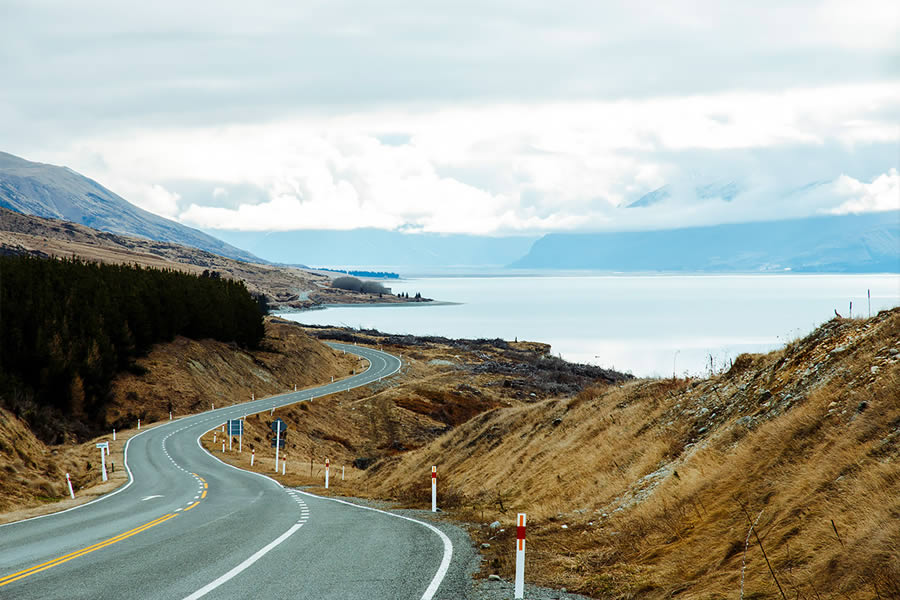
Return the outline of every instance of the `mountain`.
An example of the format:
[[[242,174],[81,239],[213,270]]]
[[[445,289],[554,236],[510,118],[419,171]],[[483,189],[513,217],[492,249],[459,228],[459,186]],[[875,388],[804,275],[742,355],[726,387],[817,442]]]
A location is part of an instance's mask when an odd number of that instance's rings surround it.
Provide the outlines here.
[[[28,161],[0,151],[0,206],[28,215],[66,220],[108,232],[189,246],[238,260],[253,262],[265,262],[251,254],[202,232],[156,215],[139,208],[94,181],[67,168]]]
[[[668,230],[579,234],[549,234],[536,241],[525,256],[511,264],[512,268],[547,269],[585,269],[615,271],[671,271],[726,272],[790,271],[801,272],[900,272],[900,210],[859,215],[829,216],[769,222],[742,223]]]
[[[213,235],[249,250],[273,262],[314,266],[361,266],[385,268],[397,270],[422,269],[438,269],[443,270],[502,267],[523,256],[537,237],[493,237],[470,235],[447,235],[427,233],[406,233],[367,228],[347,231],[314,230],[272,232],[247,232],[227,230],[209,230]]]

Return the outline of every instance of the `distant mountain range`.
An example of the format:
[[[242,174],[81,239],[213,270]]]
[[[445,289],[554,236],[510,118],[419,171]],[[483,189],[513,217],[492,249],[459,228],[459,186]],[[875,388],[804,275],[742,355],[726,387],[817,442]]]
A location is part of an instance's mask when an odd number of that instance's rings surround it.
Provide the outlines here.
[[[737,272],[772,272],[789,270],[796,272],[900,272],[900,210],[858,215],[828,216],[769,222],[759,222],[651,231],[578,234],[548,234],[535,242],[528,253],[509,266],[522,269],[576,269],[614,271]]]
[[[188,246],[241,261],[371,268],[405,271],[460,273],[506,268],[616,271],[727,272],[900,272],[900,211],[647,231],[596,233],[553,233],[542,237],[530,236],[493,237],[469,235],[416,234],[370,229],[345,231],[309,230],[279,232],[200,231],[142,210],[90,179],[67,168],[31,162],[0,151],[0,206],[23,214],[69,221],[112,233]],[[742,189],[740,182],[723,181],[694,186],[698,198],[716,197],[730,202]],[[642,196],[622,209],[648,208],[669,198],[673,191],[665,185]]]
[[[471,269],[502,268],[526,254],[537,236],[508,237],[494,237],[456,234],[448,235],[425,233],[408,233],[367,228],[347,231],[313,230],[270,232],[253,232],[222,230],[207,230],[212,234],[276,263],[350,267],[379,267],[402,272],[416,269],[450,271]]]
[[[67,168],[28,161],[0,151],[0,206],[23,214],[65,220],[108,232],[189,246],[230,258],[257,263],[266,262],[251,254],[200,231],[140,209],[96,182]]]

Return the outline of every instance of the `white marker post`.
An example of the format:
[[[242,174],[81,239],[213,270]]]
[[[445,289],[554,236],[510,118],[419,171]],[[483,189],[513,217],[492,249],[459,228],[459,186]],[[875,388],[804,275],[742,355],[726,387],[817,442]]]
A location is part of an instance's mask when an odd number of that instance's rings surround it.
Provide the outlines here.
[[[518,513],[518,523],[516,533],[517,542],[515,575],[514,596],[515,600],[524,598],[524,579],[525,557],[526,516],[526,513]]]
[[[326,457],[325,464],[325,489],[328,489],[329,485],[329,474],[330,460]]]
[[[96,443],[96,447],[100,449],[101,457],[101,480],[105,482],[108,480],[108,476],[106,468],[106,463],[105,459],[106,455],[106,450],[108,447],[108,443]]]
[[[66,478],[70,495],[74,501],[75,497],[74,492],[69,473],[66,473]]]
[[[298,385],[294,384],[294,392],[297,392],[297,386]]]
[[[279,418],[276,425],[276,443],[275,445],[276,449],[275,458],[275,471],[277,474],[278,468],[279,449],[280,443],[280,428],[281,422]]]
[[[436,493],[436,466],[432,466],[431,476],[432,490],[432,509],[431,507],[432,512],[437,512]]]
[[[225,453],[225,442],[223,439],[222,444],[222,453]]]
[[[252,466],[254,465],[255,455],[255,449],[253,449],[251,453],[250,465]]]
[[[137,429],[140,430],[141,428],[141,423],[139,418],[137,421]]]
[[[172,411],[169,411],[169,419],[171,422],[172,418]]]
[[[344,481],[345,473],[345,466],[342,465],[342,474],[341,481]]]
[[[286,471],[286,456],[282,456],[282,475],[285,475]]]
[[[255,401],[255,396],[252,392],[251,395],[251,401]]]
[[[116,431],[117,430],[113,429],[112,436],[114,442],[116,439]]]
[[[214,432],[214,436],[213,443],[216,443],[217,441],[217,432]]]

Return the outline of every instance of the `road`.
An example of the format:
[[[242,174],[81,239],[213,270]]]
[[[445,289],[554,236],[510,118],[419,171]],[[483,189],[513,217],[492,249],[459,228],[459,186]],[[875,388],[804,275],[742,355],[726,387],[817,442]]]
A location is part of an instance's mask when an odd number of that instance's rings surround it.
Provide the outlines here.
[[[432,599],[451,563],[453,548],[449,538],[429,524],[284,488],[272,479],[221,463],[198,444],[200,435],[230,419],[372,383],[399,370],[400,359],[377,350],[333,343],[332,347],[369,359],[370,367],[363,373],[328,385],[206,412],[152,427],[130,439],[125,450],[130,483],[95,501],[63,512],[0,526],[0,598],[58,600],[116,598],[168,599],[223,598],[376,599]]]

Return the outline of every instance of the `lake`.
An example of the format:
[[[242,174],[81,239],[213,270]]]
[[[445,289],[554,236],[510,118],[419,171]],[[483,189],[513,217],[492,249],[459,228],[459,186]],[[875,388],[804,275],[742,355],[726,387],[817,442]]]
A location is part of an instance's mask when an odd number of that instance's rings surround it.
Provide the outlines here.
[[[853,316],[868,315],[867,290],[871,290],[871,312],[900,305],[900,275],[615,275],[470,277],[433,277],[386,282],[393,292],[421,293],[426,297],[460,304],[450,305],[348,306],[279,315],[302,323],[374,328],[384,332],[453,337],[518,339],[551,343],[553,353],[571,361],[591,363],[643,376],[699,375],[707,372],[711,364],[716,369],[743,352],[766,352],[804,335],[839,312],[846,317],[852,301]]]

